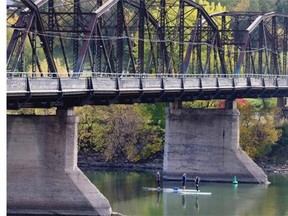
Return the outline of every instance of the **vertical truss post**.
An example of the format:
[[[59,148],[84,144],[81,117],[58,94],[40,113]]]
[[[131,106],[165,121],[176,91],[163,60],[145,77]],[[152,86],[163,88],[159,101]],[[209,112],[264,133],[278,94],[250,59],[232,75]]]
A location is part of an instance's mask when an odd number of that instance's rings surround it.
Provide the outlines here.
[[[165,8],[166,4],[166,0],[160,0],[160,25],[158,28],[159,33],[158,33],[160,41],[159,44],[159,50],[160,48],[158,55],[159,62],[158,63],[158,73],[164,74],[164,68],[165,50],[165,16],[166,12]]]
[[[263,74],[263,45],[264,29],[264,25],[262,20],[261,23],[259,25],[259,32],[258,47],[259,51],[258,52],[258,68],[259,74]]]
[[[116,69],[116,73],[121,74],[123,70],[123,53],[124,55],[123,48],[123,32],[124,28],[123,21],[124,21],[123,6],[122,1],[120,0],[117,4],[117,60]]]
[[[212,46],[207,46],[206,62],[204,70],[204,74],[208,74],[207,73],[211,74],[211,52],[213,48]],[[215,44],[215,34],[213,34],[213,32],[211,30],[211,28],[207,33],[207,39],[208,37],[211,42],[211,44]]]
[[[100,30],[98,31],[98,28],[94,28],[96,29],[96,59],[96,72],[101,72],[101,63],[102,65],[101,56],[101,49],[102,51],[101,42],[102,44],[100,37],[101,39],[100,34]],[[101,27],[99,29],[101,29],[102,23],[102,19],[100,16],[97,20],[97,25]],[[103,3],[102,0],[97,0],[97,8],[101,7]]]
[[[250,64],[251,50],[251,45],[250,43],[251,41],[247,44],[247,48],[245,49],[249,52],[246,52],[245,57],[245,73],[248,74],[250,73]]]
[[[139,15],[139,24],[138,29],[139,33],[138,50],[138,72],[139,74],[143,74],[144,72],[144,33],[145,15],[145,0],[140,0]]]
[[[36,76],[36,66],[37,56],[37,52],[36,48],[37,50],[36,34],[37,33],[33,32],[32,33],[31,39],[32,55],[32,75],[33,77]],[[36,30],[37,29],[35,25],[35,32]],[[35,24],[36,26],[36,23]]]
[[[234,19],[235,19],[234,37],[234,42],[238,42],[237,37],[238,39],[239,27],[239,17],[237,16],[236,15]],[[236,69],[236,65],[238,58],[238,49],[237,45],[234,45],[234,66]]]
[[[24,66],[25,68],[24,63],[25,65],[24,49],[22,49],[20,56],[20,60],[18,66],[18,71],[24,71]],[[22,38],[21,39],[22,41]]]
[[[273,70],[273,74],[277,74],[277,75],[279,74],[277,62],[278,51],[277,36],[277,25],[276,18],[274,15],[272,18],[272,37],[273,37],[272,41],[272,45],[271,62],[271,67]]]
[[[202,48],[201,50],[202,44],[201,46],[202,32],[203,28],[201,20],[202,20],[201,12],[200,14],[199,12],[199,17],[196,18],[199,19],[197,22],[199,26],[199,28],[197,32],[197,43],[199,43],[196,48],[197,50],[197,70],[199,74],[203,74],[202,61]]]
[[[38,68],[38,69],[40,73],[41,77],[43,77],[43,75],[41,65],[39,61],[38,54],[37,56],[36,44],[37,46],[36,41],[36,34],[30,33],[29,35],[28,33],[30,43],[32,48],[32,75],[34,76],[36,75],[36,63]],[[34,66],[35,68],[33,68]],[[34,72],[35,70],[35,74]]]
[[[287,75],[287,60],[288,44],[288,17],[285,17],[284,20],[284,28],[283,45],[283,75]]]
[[[184,55],[184,22],[184,1],[182,0],[180,0],[180,6],[179,10],[180,14],[179,32],[179,68],[179,73],[182,74],[184,73],[183,59]]]
[[[93,40],[92,40],[90,48],[91,48],[91,62],[92,60],[90,67],[91,67],[91,71],[94,72],[95,72],[96,66],[96,42],[97,44],[96,40]],[[93,31],[93,38],[95,39],[96,37],[96,28],[94,28]],[[93,74],[94,76],[94,73]]]
[[[222,16],[221,19],[222,17],[221,21],[222,19],[221,26],[221,30],[222,28],[221,34],[221,39],[223,44],[225,41],[225,35],[226,21],[226,16]],[[225,46],[223,45],[222,47],[224,55],[225,55]]]
[[[76,69],[76,65],[78,57],[79,51],[79,41],[78,39],[79,35],[78,31],[80,23],[79,21],[80,17],[80,0],[74,0],[74,20],[73,30],[76,36],[73,41],[73,72],[78,72],[80,71],[75,71]]]

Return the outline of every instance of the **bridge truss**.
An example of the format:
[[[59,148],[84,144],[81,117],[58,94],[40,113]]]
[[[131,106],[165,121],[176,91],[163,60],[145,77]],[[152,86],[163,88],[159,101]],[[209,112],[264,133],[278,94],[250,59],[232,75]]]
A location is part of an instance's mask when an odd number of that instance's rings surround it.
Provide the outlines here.
[[[264,14],[259,13],[227,12],[209,15],[201,5],[189,0],[96,0],[92,1],[74,0],[67,1],[59,0],[22,0],[19,4],[7,5],[8,10],[7,27],[13,32],[7,48],[7,72],[26,71],[24,63],[30,61],[32,66],[29,70],[33,76],[43,76],[47,71],[53,76],[79,76],[85,71],[124,74],[122,73],[147,74],[151,73],[162,74],[254,74],[287,75],[288,25],[288,15],[271,12]],[[41,53],[45,55],[48,69],[44,70],[40,60]],[[55,58],[60,58],[65,67],[58,68]]]
[[[279,97],[288,97],[288,67],[287,63],[288,41],[288,14],[272,13],[223,12],[209,15],[202,6],[190,0],[68,0],[22,0],[17,4],[7,5],[7,28],[11,36],[8,42],[7,51],[7,109],[35,107],[81,106],[86,104],[97,105],[117,103],[146,103],[219,99],[233,100],[242,97],[258,98]],[[31,67],[27,69],[27,61]]]

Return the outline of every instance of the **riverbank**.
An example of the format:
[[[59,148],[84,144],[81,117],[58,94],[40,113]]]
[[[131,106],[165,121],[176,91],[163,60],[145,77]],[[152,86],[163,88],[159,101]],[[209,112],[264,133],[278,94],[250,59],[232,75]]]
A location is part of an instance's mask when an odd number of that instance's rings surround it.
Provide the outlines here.
[[[108,170],[106,169],[113,170],[117,170],[122,169],[120,170],[135,171],[161,171],[163,168],[163,159],[161,158],[156,158],[150,161],[149,161],[142,163],[132,163],[127,161],[119,162],[106,162],[100,159],[96,156],[91,154],[86,154],[88,155],[78,155],[78,167],[83,170]]]
[[[281,165],[265,164],[259,164],[259,165],[263,170],[266,173],[275,173],[284,174],[288,174],[288,164]]]
[[[108,170],[106,169],[113,170],[117,170],[122,169],[120,170],[135,171],[161,171],[163,168],[163,159],[161,158],[156,158],[148,162],[142,163],[132,163],[127,161],[125,162],[107,162],[103,161],[96,156],[92,154],[83,155],[83,154],[78,156],[78,167],[83,170]],[[273,173],[288,174],[288,164],[281,165],[271,164],[259,163],[261,164],[257,164],[262,168],[265,173]]]

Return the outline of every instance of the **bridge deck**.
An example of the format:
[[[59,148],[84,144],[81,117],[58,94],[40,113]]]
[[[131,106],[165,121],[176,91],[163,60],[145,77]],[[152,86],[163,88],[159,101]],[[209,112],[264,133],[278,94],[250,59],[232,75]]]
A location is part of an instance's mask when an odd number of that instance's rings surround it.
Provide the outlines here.
[[[124,104],[135,103],[150,103],[161,102],[186,101],[216,99],[220,99],[251,98],[284,97],[288,97],[288,80],[286,76],[278,77],[262,77],[258,76],[250,77],[196,77],[172,77],[162,76],[154,77],[141,76],[137,77],[90,77],[70,78],[66,77],[50,78],[46,77],[40,78],[7,78],[7,109],[17,109],[23,107],[46,107],[69,106],[80,106],[88,104],[93,105],[104,105],[116,103]]]

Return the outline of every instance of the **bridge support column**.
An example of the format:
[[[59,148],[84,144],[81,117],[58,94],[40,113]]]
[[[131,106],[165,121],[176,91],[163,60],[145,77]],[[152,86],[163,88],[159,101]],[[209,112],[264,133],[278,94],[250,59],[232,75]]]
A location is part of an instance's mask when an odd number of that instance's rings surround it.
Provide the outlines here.
[[[165,179],[180,179],[183,173],[187,173],[187,177],[194,178],[197,174],[202,180],[209,181],[232,182],[233,176],[237,176],[237,180],[240,182],[265,183],[269,183],[266,175],[261,168],[257,166],[239,146],[239,111],[236,109],[180,109],[171,113],[169,108],[167,111],[164,154],[164,165],[163,170]]]
[[[283,97],[281,98],[277,98],[277,107],[281,108],[285,108],[283,107],[288,106],[286,105],[287,103],[287,98]]]
[[[88,179],[77,166],[77,130],[78,118],[74,114],[73,109],[58,109],[56,116],[47,116],[7,115],[7,122],[7,210],[8,214],[34,215],[48,215],[52,214],[73,215],[111,215],[111,208],[108,201]]]

